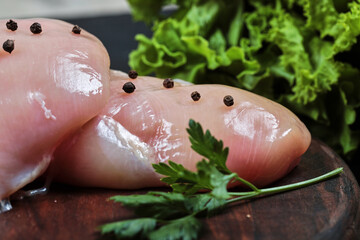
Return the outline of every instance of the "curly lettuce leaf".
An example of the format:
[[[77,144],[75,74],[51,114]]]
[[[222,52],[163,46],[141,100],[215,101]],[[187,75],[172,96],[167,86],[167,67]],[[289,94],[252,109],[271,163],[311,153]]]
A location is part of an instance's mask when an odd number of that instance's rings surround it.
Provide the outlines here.
[[[359,147],[360,141],[359,115],[360,111],[360,74],[358,74],[360,66],[357,62],[357,42],[360,37],[360,0],[347,1],[333,0],[321,0],[317,1],[307,0],[235,0],[183,1],[177,0],[157,1],[153,9],[139,10],[143,5],[139,1],[129,0],[130,5],[137,15],[133,17],[153,24],[153,35],[151,39],[141,35],[136,36],[140,46],[130,54],[129,65],[141,74],[154,74],[161,78],[171,77],[184,79],[196,83],[219,83],[243,88],[282,103],[301,117],[315,137],[319,137],[342,154],[350,153]],[[169,3],[177,5],[177,9],[165,16],[159,11]],[[343,53],[350,55],[345,58],[341,57]]]

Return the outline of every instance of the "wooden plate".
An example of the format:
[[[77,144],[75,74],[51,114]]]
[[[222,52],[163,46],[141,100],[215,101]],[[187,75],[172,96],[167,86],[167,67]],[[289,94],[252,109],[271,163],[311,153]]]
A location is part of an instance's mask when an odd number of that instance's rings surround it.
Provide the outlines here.
[[[303,157],[298,167],[282,180],[277,182],[274,186],[297,182],[321,175],[338,167],[344,167],[344,173],[339,176],[324,182],[304,188],[285,193],[259,198],[255,200],[239,203],[227,209],[217,216],[204,220],[204,228],[199,239],[267,239],[305,239],[330,239],[334,240],[341,239],[360,239],[360,214],[359,187],[352,173],[343,161],[334,152],[321,142],[314,139],[309,149]],[[13,202],[13,210],[0,215],[0,239],[82,239],[98,239],[102,236],[96,231],[96,226],[115,220],[131,218],[133,213],[125,209],[119,204],[107,201],[108,197],[120,194],[143,193],[147,190],[131,191],[118,191],[114,190],[78,188],[65,185],[54,184],[47,195],[40,196]]]

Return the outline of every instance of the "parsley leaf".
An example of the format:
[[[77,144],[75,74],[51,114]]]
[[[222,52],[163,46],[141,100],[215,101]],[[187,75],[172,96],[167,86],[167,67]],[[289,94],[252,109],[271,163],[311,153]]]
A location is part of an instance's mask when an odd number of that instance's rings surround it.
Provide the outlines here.
[[[223,209],[226,206],[227,202],[225,199],[221,199],[213,197],[211,194],[206,193],[204,194],[197,194],[190,196],[185,199],[185,204],[189,210],[190,211],[196,213],[196,216],[211,216]]]
[[[153,191],[142,195],[114,196],[109,199],[121,203],[126,207],[134,210],[135,214],[141,218],[131,220],[127,220],[106,224],[99,228],[102,234],[112,233],[118,238],[137,239],[141,238],[161,240],[168,240],[183,239],[192,240],[197,238],[201,229],[201,223],[200,218],[212,216],[217,213],[230,203],[252,198],[262,195],[284,192],[303,187],[319,182],[332,177],[342,172],[342,167],[321,176],[301,182],[273,188],[258,189],[252,184],[241,178],[235,173],[231,172],[226,166],[226,162],[229,150],[223,146],[223,142],[214,138],[208,130],[204,133],[200,124],[190,119],[188,131],[192,147],[195,151],[206,158],[196,163],[197,171],[193,172],[185,168],[180,164],[170,161],[166,165],[165,163],[153,164],[153,167],[156,172],[165,176],[161,180],[171,186],[173,192],[165,192]],[[239,192],[228,192],[227,187],[231,181],[238,181],[251,189],[253,191]],[[206,190],[206,193],[196,193],[200,190]]]
[[[153,166],[156,172],[163,175],[167,174],[169,176],[161,179],[164,182],[168,184],[172,187],[174,192],[181,193],[186,195],[190,195],[195,193],[202,189],[211,190],[213,195],[220,198],[226,198],[230,197],[227,193],[227,185],[233,178],[238,177],[236,173],[225,174],[221,172],[211,163],[203,159],[203,160],[197,163],[198,172],[192,172],[186,169],[180,164],[169,161],[169,165],[163,163],[155,164]]]
[[[152,217],[158,219],[171,219],[175,217],[181,217],[190,214],[184,203],[186,198],[181,194],[177,193],[153,192],[148,192],[147,194],[141,195],[119,196],[114,196],[109,199],[121,203],[126,207],[134,210],[136,215],[143,217]]]
[[[143,238],[150,232],[155,229],[157,221],[153,218],[138,218],[140,219],[127,220],[111,223],[103,225],[100,228],[102,234],[113,233],[118,238]]]
[[[221,139],[219,141],[212,136],[209,130],[204,133],[202,127],[200,123],[193,121],[195,120],[190,119],[189,123],[189,127],[187,130],[191,144],[191,148],[199,154],[203,156],[208,159],[210,163],[216,167],[220,171],[226,173],[232,172],[227,168],[226,163],[227,158],[229,150],[228,148],[223,148],[223,143]]]
[[[148,237],[152,240],[172,240],[181,239],[188,240],[197,239],[199,231],[201,230],[201,223],[197,218],[192,215],[190,215],[182,218],[176,219],[166,224],[165,224],[158,229],[150,233]]]

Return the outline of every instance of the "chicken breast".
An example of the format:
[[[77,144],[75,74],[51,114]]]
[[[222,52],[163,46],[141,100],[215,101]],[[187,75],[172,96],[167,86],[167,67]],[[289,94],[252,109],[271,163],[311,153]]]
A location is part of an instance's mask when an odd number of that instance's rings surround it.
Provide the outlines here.
[[[300,156],[307,150],[311,140],[310,133],[302,122],[290,111],[277,103],[240,89],[219,85],[192,85],[176,83],[174,88],[163,88],[163,80],[150,77],[142,77],[132,80],[124,73],[113,71],[111,77],[111,97],[103,111],[62,143],[55,153],[54,169],[58,170],[55,178],[59,181],[76,185],[126,189],[161,186],[160,176],[154,172],[151,164],[171,160],[182,164],[193,171],[201,157],[191,149],[186,129],[190,118],[200,122],[204,129],[208,129],[217,138],[223,140],[225,146],[230,147],[227,166],[241,177],[260,187],[271,183],[287,174],[299,163]],[[123,84],[130,81],[137,87],[133,93],[126,93],[122,90]],[[224,95],[232,95],[235,104],[227,107],[223,102]],[[199,92],[201,96],[200,100],[195,101],[190,97],[193,91]]]
[[[9,30],[6,26],[7,20],[0,20],[0,43],[10,40],[14,40],[14,48],[11,52],[0,50],[0,79],[3,84],[0,91],[0,200],[5,198],[36,178],[46,170],[52,158],[53,152],[56,147],[66,136],[96,115],[104,106],[109,96],[109,58],[107,52],[99,40],[84,30],[79,35],[72,32],[73,25],[58,20],[42,19],[27,19],[23,20],[16,20],[18,27],[16,31]],[[41,25],[42,32],[35,34],[30,31],[30,27],[35,21]]]

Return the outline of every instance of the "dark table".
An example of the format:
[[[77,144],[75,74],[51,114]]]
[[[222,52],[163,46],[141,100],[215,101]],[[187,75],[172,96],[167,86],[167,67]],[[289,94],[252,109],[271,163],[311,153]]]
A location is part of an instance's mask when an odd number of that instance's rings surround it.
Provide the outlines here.
[[[216,216],[203,220],[204,226],[199,239],[208,240],[214,239],[223,240],[243,239],[250,240],[355,240],[360,239],[360,202],[359,187],[353,175],[343,160],[336,155],[332,150],[318,140],[312,140],[310,148],[302,158],[300,163],[289,175],[272,185],[277,186],[306,180],[321,175],[338,167],[344,167],[344,171],[341,175],[320,183],[289,192],[260,198],[235,204]],[[46,239],[57,240],[70,239],[74,240],[93,239],[102,239],[96,227],[107,222],[127,219],[133,217],[133,213],[120,205],[106,200],[111,196],[115,195],[144,193],[150,189],[131,191],[81,188],[58,184],[54,184],[47,195],[39,196],[13,202],[13,210],[0,215],[0,239],[13,240],[37,240]]]

